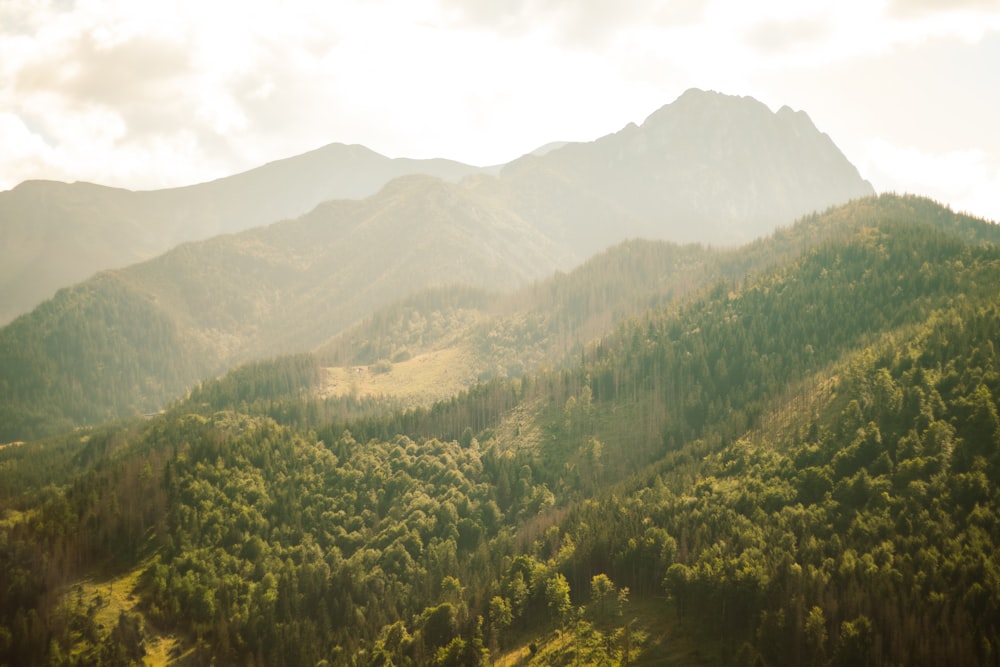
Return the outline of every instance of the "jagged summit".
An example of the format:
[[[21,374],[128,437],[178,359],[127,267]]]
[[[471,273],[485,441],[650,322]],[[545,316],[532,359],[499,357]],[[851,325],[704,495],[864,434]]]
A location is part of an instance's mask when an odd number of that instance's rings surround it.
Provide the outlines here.
[[[544,211],[544,229],[585,257],[624,237],[660,238],[677,241],[733,245],[756,238],[807,213],[874,193],[872,187],[825,134],[820,132],[805,113],[786,110],[776,113],[754,98],[692,89],[648,116],[641,125],[632,124],[592,142],[572,143],[543,156],[527,156],[508,165],[500,175],[512,189],[531,193],[520,210],[526,218]]]

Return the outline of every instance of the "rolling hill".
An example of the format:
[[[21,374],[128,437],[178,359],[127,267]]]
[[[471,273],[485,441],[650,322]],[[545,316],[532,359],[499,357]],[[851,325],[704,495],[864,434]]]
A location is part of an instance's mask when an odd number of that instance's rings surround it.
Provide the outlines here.
[[[120,414],[155,411],[196,382],[246,360],[311,349],[379,307],[422,287],[459,282],[495,289],[512,288],[567,262],[566,254],[522,220],[462,187],[429,177],[414,176],[395,180],[369,199],[332,201],[297,219],[196,243],[184,244],[151,261],[104,273],[79,285],[61,290],[53,299],[0,330],[2,440],[19,439],[72,424],[92,422]]]

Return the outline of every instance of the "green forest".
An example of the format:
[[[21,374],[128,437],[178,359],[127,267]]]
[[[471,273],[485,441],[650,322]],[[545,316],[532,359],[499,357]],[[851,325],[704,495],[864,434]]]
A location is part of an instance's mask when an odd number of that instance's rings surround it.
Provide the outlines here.
[[[913,196],[881,195],[815,214],[741,249],[721,250],[631,241],[578,269],[506,296],[456,288],[425,293],[395,306],[318,351],[254,362],[198,385],[157,413],[83,426],[68,413],[60,433],[0,450],[0,664],[17,665],[645,665],[1000,665],[1000,233],[995,226]],[[445,401],[404,409],[390,397],[318,396],[324,364],[363,363],[471,341],[486,360],[481,382]],[[46,355],[43,339],[21,358]],[[130,375],[107,393],[130,391]],[[620,280],[623,265],[643,267]]]

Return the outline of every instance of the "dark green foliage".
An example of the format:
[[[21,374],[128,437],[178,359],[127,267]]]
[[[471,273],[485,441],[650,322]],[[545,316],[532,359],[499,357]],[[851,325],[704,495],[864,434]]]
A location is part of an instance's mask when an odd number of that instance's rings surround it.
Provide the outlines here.
[[[456,637],[458,630],[457,614],[453,605],[446,602],[430,610],[422,626],[423,638],[428,648],[433,652],[450,644]]]
[[[265,361],[247,363],[231,371],[221,378],[203,382],[190,393],[187,403],[214,411],[258,405],[263,401],[273,402],[306,397],[316,388],[320,372],[319,364],[312,355],[302,354]]]
[[[152,299],[129,287],[117,273],[108,272],[76,287],[60,290],[54,298],[0,330],[0,441],[36,438],[67,430],[78,424],[98,422],[129,414],[153,412],[187,387],[190,383],[216,369],[192,360],[192,342],[184,339],[177,326]]]
[[[841,395],[812,423],[805,422],[787,441],[739,440],[706,457],[696,468],[702,481],[693,486],[656,484],[635,493],[624,515],[580,514],[578,528],[565,527],[571,534],[601,522],[630,525],[633,537],[621,536],[616,544],[639,538],[645,525],[658,525],[678,539],[678,562],[667,568],[664,583],[683,622],[728,644],[744,637],[772,664],[821,664],[827,655],[837,664],[990,664],[998,649],[1000,589],[995,586],[1000,538],[994,518],[998,505],[995,430],[991,416],[1000,380],[995,352],[983,353],[1000,327],[1000,303],[983,307],[959,306],[944,316],[938,314],[884,348],[870,348],[856,354],[841,382]],[[995,456],[974,455],[968,469],[959,466],[969,448]],[[968,428],[972,411],[982,415],[983,428]],[[981,351],[976,354],[945,354],[946,349]],[[880,392],[902,400],[877,400]],[[648,571],[663,572],[659,563]]]
[[[630,599],[669,600],[661,622],[698,638],[710,663],[767,665],[996,664],[1000,649],[1000,360],[998,353],[1000,253],[989,239],[996,231],[917,199],[873,199],[811,219],[744,253],[771,258],[739,278],[712,281],[695,299],[635,318],[579,352],[575,363],[512,380],[495,378],[436,406],[400,412],[304,398],[318,371],[311,355],[252,365],[201,386],[159,418],[91,429],[66,438],[0,450],[3,520],[0,530],[0,663],[58,663],[79,637],[108,662],[138,660],[151,626],[182,636],[201,660],[223,664],[484,664],[504,648],[531,643],[536,659],[570,663],[623,660]],[[58,597],[80,574],[99,566],[115,572],[141,565],[140,612],[100,631],[88,625],[86,609],[63,615]],[[556,650],[545,645],[556,631],[569,639]],[[809,233],[822,240],[796,252]]]
[[[101,648],[100,663],[107,665],[143,665],[142,659],[146,652],[144,645],[142,622],[138,616],[128,614],[123,611],[119,616],[118,621],[107,637]]]
[[[358,442],[347,432],[328,445],[270,422],[222,412],[209,420],[192,416],[184,444],[167,465],[170,507],[160,538],[163,543],[157,561],[144,572],[144,592],[154,619],[195,635],[211,637],[214,646],[226,645],[230,654],[215,654],[221,659],[262,654],[268,664],[299,663],[288,656],[290,636],[310,636],[309,650],[322,657],[338,646],[354,651],[375,639],[378,628],[414,618],[441,589],[442,580],[454,575],[482,587],[510,547],[501,516],[484,523],[484,508],[496,505],[480,450],[434,440],[415,442],[402,435],[389,442]],[[467,631],[463,601],[455,599],[429,610],[420,628],[428,656]]]

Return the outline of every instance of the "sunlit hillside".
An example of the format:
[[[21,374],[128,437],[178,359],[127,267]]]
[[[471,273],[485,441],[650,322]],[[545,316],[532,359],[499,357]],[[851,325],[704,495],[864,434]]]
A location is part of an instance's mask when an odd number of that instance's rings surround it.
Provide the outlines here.
[[[0,597],[0,657],[11,664],[125,663],[162,659],[179,664],[645,664],[724,665],[990,664],[1000,648],[998,534],[1000,459],[1000,363],[995,342],[1000,325],[998,227],[915,197],[881,196],[832,209],[724,257],[715,256],[701,283],[629,314],[567,355],[514,376],[498,374],[427,405],[444,378],[483,359],[442,335],[391,360],[329,366],[329,358],[306,353],[253,363],[201,384],[160,415],[107,423],[0,450]],[[436,293],[396,307],[353,333],[378,346],[380,332],[449,311],[475,331],[515,317],[510,305],[467,308],[483,295]],[[568,273],[556,282],[566,294],[586,293]],[[537,339],[527,340],[528,350],[555,350]],[[554,297],[553,314],[568,304]]]

